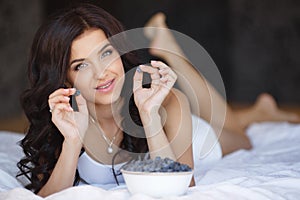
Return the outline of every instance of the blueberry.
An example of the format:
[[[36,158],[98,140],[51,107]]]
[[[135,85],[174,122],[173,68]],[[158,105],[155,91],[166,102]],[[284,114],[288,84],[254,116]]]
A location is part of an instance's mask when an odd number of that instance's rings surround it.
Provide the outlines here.
[[[133,160],[129,162],[122,167],[122,169],[130,171],[149,172],[175,172],[186,171],[190,171],[192,170],[188,165],[177,162],[169,158],[165,158],[163,159],[159,156],[154,159],[150,158],[149,154],[145,154],[143,158],[140,156],[135,160]]]

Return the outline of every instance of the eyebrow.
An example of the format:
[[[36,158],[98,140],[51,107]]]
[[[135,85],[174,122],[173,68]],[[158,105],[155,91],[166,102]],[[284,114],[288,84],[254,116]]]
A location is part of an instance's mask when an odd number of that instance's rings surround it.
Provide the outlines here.
[[[70,67],[73,63],[77,62],[80,62],[86,60],[83,58],[79,58],[81,59],[75,59],[70,63]],[[108,43],[106,44],[102,47],[98,53],[99,54],[100,53],[109,46],[112,46],[110,45],[112,44]]]

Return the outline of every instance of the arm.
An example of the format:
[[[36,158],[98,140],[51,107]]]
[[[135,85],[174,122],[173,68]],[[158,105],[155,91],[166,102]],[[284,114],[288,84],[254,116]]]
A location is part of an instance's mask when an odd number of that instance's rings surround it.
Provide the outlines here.
[[[75,89],[58,89],[49,96],[49,106],[52,111],[52,120],[61,133],[64,137],[64,140],[61,153],[60,154],[57,162],[46,184],[42,187],[38,193],[39,196],[45,197],[49,195],[67,188],[73,186],[77,164],[78,159],[82,146],[82,139],[84,134],[87,129],[88,125],[88,112],[84,98],[80,94],[76,99],[78,104],[79,112],[74,112],[69,103],[69,96],[75,94]]]
[[[187,98],[183,93],[176,89],[172,89],[170,97],[163,103],[165,110],[161,112],[162,114],[163,121],[165,121],[164,125],[164,129],[174,153],[178,162],[183,163],[189,165],[193,170],[194,166],[193,156],[192,141],[192,121],[190,107],[189,102]],[[191,181],[190,187],[195,185],[194,177]]]
[[[54,170],[53,170],[49,179],[47,182],[38,193],[39,196],[45,197],[56,192],[58,192],[69,187],[72,187],[74,182],[75,174],[77,166],[77,163],[81,148],[81,143],[75,142],[77,141],[71,142],[64,141],[63,144],[62,151],[56,164]]]
[[[189,165],[192,169],[194,164],[193,162],[192,141],[192,122],[191,113],[188,100],[183,93],[176,89],[172,89],[168,98],[164,101],[163,106],[164,110],[161,110],[161,115],[163,119],[165,133],[176,157],[176,160],[180,162]]]
[[[189,103],[185,95],[180,91],[173,88],[163,103],[162,107],[159,109],[158,116],[156,116],[157,122],[154,123],[155,120],[151,121],[150,127],[160,127],[158,132],[153,136],[147,139],[148,144],[151,155],[153,157],[159,156],[164,157],[168,157],[181,163],[187,164],[189,166],[193,169],[194,167],[192,147],[192,123],[191,114],[190,110]],[[194,177],[191,182],[190,186],[195,186]],[[146,130],[146,135],[154,131],[147,129]]]
[[[169,141],[166,135],[161,122],[161,117],[158,111],[155,111],[151,113],[151,115],[146,114],[142,114],[141,117],[142,121],[143,121],[145,133],[147,138],[147,142],[150,154],[151,157],[154,158],[158,156],[162,157],[163,158],[167,157],[176,160],[176,157],[169,143]]]
[[[142,74],[136,72],[134,82],[135,101],[139,109],[140,115],[144,126],[151,157],[159,156],[164,157],[168,157],[172,159],[188,165],[193,168],[192,141],[192,128],[191,115],[188,101],[182,93],[175,89],[171,89],[177,77],[175,73],[171,70],[163,63],[160,62],[156,63],[150,63],[155,67],[153,68],[148,66],[140,68],[145,72],[150,73],[152,79],[151,88],[149,89],[141,87],[142,78]],[[161,74],[163,81],[166,76],[173,81],[166,87],[161,87],[164,89],[169,88],[165,91],[161,92],[155,87],[160,84],[155,79],[159,79],[160,76],[156,77],[157,73]],[[154,68],[156,67],[161,67],[158,73]],[[194,181],[192,181],[191,185],[194,185]],[[161,85],[165,85],[162,82]]]
[[[162,103],[168,95],[176,80],[176,75],[168,66],[161,62],[152,61],[150,66],[141,65],[135,73],[134,78],[133,90],[134,92],[134,99],[139,111],[145,132],[149,149],[150,155],[153,158],[157,156],[166,157],[176,160],[175,155],[170,145],[167,137],[164,131],[159,112]],[[149,73],[152,79],[151,84],[151,88],[142,88],[143,77],[143,73]]]

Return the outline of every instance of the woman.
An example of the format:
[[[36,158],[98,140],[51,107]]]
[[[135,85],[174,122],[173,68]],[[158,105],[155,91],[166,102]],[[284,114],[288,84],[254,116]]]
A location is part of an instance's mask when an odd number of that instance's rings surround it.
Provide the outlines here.
[[[125,73],[136,68],[138,63],[133,60],[130,53],[122,55],[119,49],[124,45],[108,40],[109,37],[123,31],[119,22],[109,14],[100,8],[90,5],[82,5],[55,16],[38,30],[32,46],[28,72],[31,85],[30,89],[26,90],[22,98],[23,107],[30,123],[29,129],[21,144],[24,150],[26,157],[18,163],[22,175],[26,175],[30,181],[28,188],[33,190],[41,196],[46,196],[72,186],[79,181],[79,175],[84,180],[93,178],[91,174],[84,174],[84,171],[91,173],[86,167],[93,166],[97,173],[103,175],[103,179],[98,182],[107,184],[105,178],[112,179],[105,176],[111,170],[105,165],[112,164],[112,160],[120,164],[124,163],[130,153],[145,153],[149,151],[152,158],[158,156],[170,158],[193,167],[191,140],[192,127],[191,116],[188,102],[184,95],[172,87],[177,78],[175,73],[164,63],[157,61],[151,61],[152,66],[140,65],[134,73],[134,77],[124,77]],[[144,72],[151,75],[151,86],[147,88],[142,86]],[[120,147],[126,154],[118,159],[112,159],[117,152]],[[143,129],[129,129],[132,125],[131,119],[138,125],[143,125]],[[126,82],[132,83],[131,92],[124,90]],[[76,100],[78,107],[77,113],[71,106]],[[129,111],[131,117],[125,116]],[[72,95],[76,97],[70,101]],[[132,93],[135,98],[130,98]],[[85,152],[81,154],[83,148]]]
[[[102,9],[91,5],[86,4],[71,9],[53,17],[39,29],[33,42],[28,71],[31,87],[22,95],[22,105],[30,123],[29,129],[21,144],[26,156],[18,163],[21,173],[29,178],[30,183],[27,187],[42,196],[46,196],[72,186],[80,181],[92,184],[108,185],[114,182],[114,174],[110,171],[114,162],[116,170],[132,156],[149,152],[152,158],[158,156],[171,158],[194,168],[195,154],[200,153],[193,148],[198,148],[197,141],[192,145],[192,135],[195,131],[192,124],[203,123],[199,118],[192,117],[188,100],[181,92],[172,88],[178,76],[165,64],[158,61],[152,61],[150,65],[141,65],[135,68],[140,64],[132,53],[123,53],[123,47],[127,45],[122,38],[117,40],[111,39],[115,35],[123,31],[122,27],[118,21]],[[237,139],[241,145],[232,145],[233,149],[250,147],[248,138],[244,135]],[[151,86],[143,87],[143,74],[150,74],[151,80]],[[216,144],[211,152],[216,152],[213,157],[220,158],[222,153]],[[225,126],[235,134],[237,133],[227,125],[225,120]],[[122,177],[118,175],[117,180],[122,182]],[[191,185],[195,184],[192,179]]]

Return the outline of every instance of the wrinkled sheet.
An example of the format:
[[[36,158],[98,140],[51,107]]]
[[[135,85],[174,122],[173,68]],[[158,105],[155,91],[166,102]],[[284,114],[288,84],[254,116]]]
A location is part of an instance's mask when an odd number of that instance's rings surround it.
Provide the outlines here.
[[[204,173],[195,173],[196,186],[189,188],[187,194],[182,196],[163,198],[166,199],[215,199],[269,199],[273,200],[290,199],[300,199],[300,125],[285,123],[261,123],[252,125],[248,128],[247,133],[252,142],[253,148],[250,150],[240,150],[226,156],[211,168]],[[15,143],[24,136],[14,133],[0,132],[0,200],[9,200],[28,199],[33,200],[42,198],[23,188],[22,184],[26,180],[18,180],[14,177],[17,171],[16,163],[22,155],[22,151]],[[66,200],[97,199],[138,199],[155,199],[141,194],[131,195],[125,187],[116,188],[113,190],[105,190],[94,186],[84,185],[70,188],[49,196],[44,199],[51,200],[57,200],[62,199]]]

